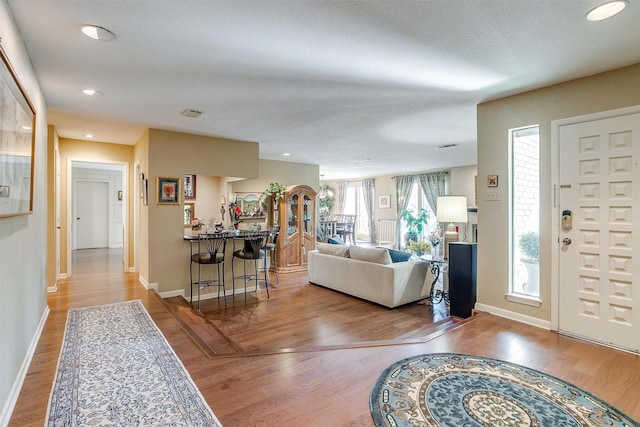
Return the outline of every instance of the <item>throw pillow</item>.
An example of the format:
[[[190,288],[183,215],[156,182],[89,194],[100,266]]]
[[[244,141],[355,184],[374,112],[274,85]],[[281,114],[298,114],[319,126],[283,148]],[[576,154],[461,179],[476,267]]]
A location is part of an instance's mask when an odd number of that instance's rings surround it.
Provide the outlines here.
[[[331,237],[329,238],[328,239],[328,243],[331,244],[344,245],[344,242],[338,237]]]
[[[320,242],[316,242],[316,248],[320,253],[330,255],[342,257],[349,257],[349,247],[345,245],[339,245]]]
[[[410,260],[412,256],[410,253],[400,251],[391,249],[387,249],[393,263],[401,262],[405,262]]]
[[[388,251],[384,248],[369,247],[349,246],[349,254],[350,258],[375,263],[386,265],[392,263],[392,261]]]

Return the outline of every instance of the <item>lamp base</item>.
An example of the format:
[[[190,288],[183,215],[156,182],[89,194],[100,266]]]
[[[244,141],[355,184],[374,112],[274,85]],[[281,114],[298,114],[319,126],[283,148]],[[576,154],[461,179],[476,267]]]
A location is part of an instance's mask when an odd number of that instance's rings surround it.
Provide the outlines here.
[[[449,258],[449,242],[459,242],[459,235],[454,224],[451,223],[447,226],[447,230],[444,234],[444,258],[447,259]]]

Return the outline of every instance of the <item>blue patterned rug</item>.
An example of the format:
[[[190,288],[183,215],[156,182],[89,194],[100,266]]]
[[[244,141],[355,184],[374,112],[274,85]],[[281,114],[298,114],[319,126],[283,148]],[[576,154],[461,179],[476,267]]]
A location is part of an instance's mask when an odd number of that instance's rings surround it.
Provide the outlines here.
[[[69,310],[60,357],[47,412],[45,426],[221,426],[178,358],[139,300],[122,303]]]
[[[501,426],[561,427],[570,426],[640,426],[640,424],[596,397],[559,379],[529,368],[499,360],[470,355],[447,353],[435,353],[416,356],[399,361],[389,367],[381,374],[373,388],[370,399],[371,413],[376,426],[440,426],[444,427]]]

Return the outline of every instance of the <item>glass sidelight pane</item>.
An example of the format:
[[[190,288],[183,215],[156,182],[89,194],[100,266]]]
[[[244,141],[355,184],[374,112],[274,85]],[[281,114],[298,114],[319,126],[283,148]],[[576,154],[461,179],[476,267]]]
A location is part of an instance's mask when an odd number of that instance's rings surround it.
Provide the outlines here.
[[[539,176],[539,126],[529,127],[511,130],[511,201],[511,270],[512,274],[510,288],[510,293],[534,297],[539,297],[539,216],[540,209]]]

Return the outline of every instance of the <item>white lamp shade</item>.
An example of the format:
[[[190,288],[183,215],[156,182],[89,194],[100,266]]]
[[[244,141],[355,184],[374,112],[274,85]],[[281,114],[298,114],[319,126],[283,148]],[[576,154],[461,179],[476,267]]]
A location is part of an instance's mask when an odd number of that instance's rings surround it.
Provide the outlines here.
[[[438,222],[451,223],[462,223],[467,222],[467,198],[464,196],[457,196],[452,195],[448,196],[439,196],[437,199],[437,211],[436,215]]]

